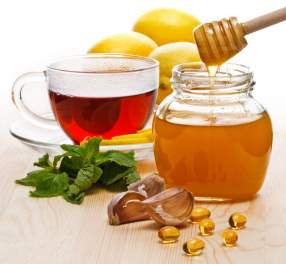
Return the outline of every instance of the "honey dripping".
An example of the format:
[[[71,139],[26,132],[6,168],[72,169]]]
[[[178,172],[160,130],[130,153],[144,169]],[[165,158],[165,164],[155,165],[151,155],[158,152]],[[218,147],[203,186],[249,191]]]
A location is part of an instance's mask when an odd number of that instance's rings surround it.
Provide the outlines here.
[[[213,111],[213,107],[215,103],[213,99],[212,93],[215,88],[215,80],[217,72],[219,68],[219,66],[215,65],[207,65],[206,64],[209,78],[209,105],[210,109],[209,120],[209,124],[212,125],[216,122],[216,117],[214,112]]]
[[[201,59],[207,67],[209,75],[209,80],[210,92],[214,88],[215,78],[219,65],[221,65],[234,56],[247,46],[247,42],[245,38],[246,35],[255,32],[264,28],[286,20],[286,7],[282,8],[244,22],[239,22],[236,17],[225,18],[220,20],[202,24],[195,28],[193,34]],[[214,117],[211,109],[210,118],[210,122]],[[212,103],[210,97],[210,108],[212,108]]]

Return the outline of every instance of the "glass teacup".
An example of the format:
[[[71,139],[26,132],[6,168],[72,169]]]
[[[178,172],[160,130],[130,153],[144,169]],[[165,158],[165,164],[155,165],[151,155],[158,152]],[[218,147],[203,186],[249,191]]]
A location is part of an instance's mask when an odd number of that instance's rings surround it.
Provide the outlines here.
[[[44,72],[32,72],[24,74],[17,79],[14,84],[12,93],[13,101],[25,119],[39,126],[50,128],[58,127],[58,123],[65,132],[75,143],[80,143],[86,136],[100,136],[107,139],[117,135],[133,133],[143,128],[146,124],[152,113],[155,104],[159,79],[159,63],[154,59],[130,55],[118,54],[96,54],[73,57],[56,62],[47,67]],[[39,80],[46,82],[48,90],[50,102],[56,120],[51,120],[38,115],[30,110],[24,103],[21,95],[23,90],[28,83],[34,82]]]

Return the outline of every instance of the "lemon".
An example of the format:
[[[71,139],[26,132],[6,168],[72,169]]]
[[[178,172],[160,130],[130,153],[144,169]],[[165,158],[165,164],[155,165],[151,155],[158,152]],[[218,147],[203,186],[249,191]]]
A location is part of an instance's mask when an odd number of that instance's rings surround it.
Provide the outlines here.
[[[142,34],[135,32],[131,32],[129,33],[124,33],[112,35],[105,38],[101,40],[91,47],[88,52],[91,53],[121,53],[137,55],[142,56],[147,56],[158,46],[153,40],[146,36]]]
[[[111,137],[113,138],[109,140],[103,140],[101,143],[101,145],[120,145],[133,144],[148,143],[153,142],[152,129],[147,129],[143,130],[140,130],[136,133],[123,135]]]
[[[172,92],[170,81],[172,74],[172,68],[176,65],[183,63],[190,62],[195,62],[200,61],[200,58],[197,47],[194,43],[188,42],[174,42],[176,43],[171,43],[163,45],[155,49],[149,56],[159,61],[160,63],[160,85],[158,93],[157,102],[158,104],[168,95]]]
[[[193,29],[201,23],[197,18],[186,12],[171,8],[158,8],[160,9],[155,9],[144,14],[137,20],[133,28],[134,31],[139,32],[148,36],[155,41],[158,45],[162,45],[167,43],[185,41],[195,42],[193,35]]]

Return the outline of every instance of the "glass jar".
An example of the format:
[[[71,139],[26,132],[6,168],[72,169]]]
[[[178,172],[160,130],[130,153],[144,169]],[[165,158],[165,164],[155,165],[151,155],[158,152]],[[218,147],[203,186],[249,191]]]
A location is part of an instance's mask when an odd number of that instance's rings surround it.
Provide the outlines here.
[[[221,66],[216,76],[209,79],[208,72],[203,63],[189,63],[176,66],[173,70],[173,75],[171,80],[174,92],[170,95],[159,105],[153,122],[154,144],[155,159],[159,174],[165,179],[168,187],[182,187],[192,191],[194,195],[205,201],[218,201],[231,200],[238,201],[250,199],[257,193],[263,184],[269,161],[272,145],[273,132],[270,117],[262,105],[257,102],[252,96],[254,83],[253,74],[246,66],[234,64],[226,64]]]

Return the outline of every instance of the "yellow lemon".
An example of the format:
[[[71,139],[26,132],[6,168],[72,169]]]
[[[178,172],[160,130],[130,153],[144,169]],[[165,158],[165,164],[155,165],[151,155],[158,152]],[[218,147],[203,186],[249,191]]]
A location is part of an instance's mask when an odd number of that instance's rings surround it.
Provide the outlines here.
[[[170,43],[159,47],[154,50],[149,56],[159,61],[160,63],[160,85],[158,93],[157,102],[158,104],[168,95],[172,92],[170,81],[172,74],[172,68],[176,65],[183,63],[190,62],[195,62],[200,61],[200,57],[198,52],[197,47],[194,43],[186,42],[177,42],[173,43]]]
[[[121,53],[137,55],[142,56],[147,56],[158,46],[153,40],[146,36],[142,34],[135,32],[130,32],[128,33],[124,33],[112,35],[105,38],[101,40],[91,47],[88,52],[91,53]]]
[[[185,41],[195,42],[193,35],[193,29],[201,23],[197,18],[186,12],[179,10],[171,8],[158,8],[160,9],[155,9],[144,14],[137,20],[133,28],[134,31],[139,32],[148,36],[155,41],[158,45],[162,45],[167,43]]]

